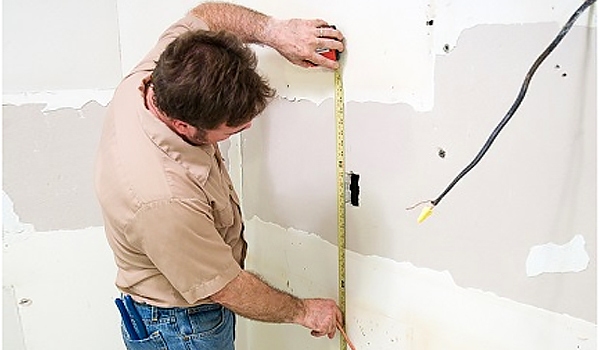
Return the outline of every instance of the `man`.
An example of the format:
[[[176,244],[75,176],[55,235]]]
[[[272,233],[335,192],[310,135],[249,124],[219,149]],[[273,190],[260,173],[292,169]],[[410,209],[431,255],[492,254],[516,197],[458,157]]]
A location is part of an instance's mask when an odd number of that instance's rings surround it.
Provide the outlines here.
[[[259,321],[298,324],[308,328],[314,336],[334,336],[343,315],[332,299],[301,299],[272,287],[255,275],[243,269],[246,250],[239,200],[235,192],[216,143],[250,127],[253,120],[266,106],[275,93],[255,70],[256,60],[254,53],[243,43],[256,43],[270,46],[291,62],[302,67],[319,66],[335,70],[339,64],[316,53],[317,49],[344,50],[342,34],[322,20],[278,20],[235,4],[204,2],[164,32],[157,44],[120,84],[108,109],[96,166],[96,191],[103,210],[107,239],[113,251],[118,269],[116,284],[125,297],[134,299],[124,308],[122,328],[123,338],[128,349],[234,349],[235,314]]]

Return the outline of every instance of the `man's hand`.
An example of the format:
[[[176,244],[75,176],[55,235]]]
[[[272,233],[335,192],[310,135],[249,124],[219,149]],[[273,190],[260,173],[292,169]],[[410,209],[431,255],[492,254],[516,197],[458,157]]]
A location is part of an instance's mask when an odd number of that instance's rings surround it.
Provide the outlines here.
[[[318,337],[327,335],[331,338],[335,337],[337,323],[343,324],[342,314],[335,301],[330,299],[301,299],[272,287],[257,276],[246,271],[242,271],[239,275],[222,289],[210,297],[213,302],[221,304],[236,313],[244,317],[259,321],[281,323],[293,323],[301,325],[310,329],[312,335]]]
[[[340,310],[335,302],[330,299],[303,299],[304,309],[304,313],[295,321],[299,324],[311,329],[311,335],[318,337],[326,335],[331,339],[335,336],[337,324],[343,324],[343,318]]]
[[[344,51],[343,36],[339,30],[329,27],[327,22],[320,20],[307,20],[299,19],[279,20],[271,17],[264,28],[265,43],[275,49],[284,57],[294,64],[304,67],[320,66],[331,69],[338,69],[339,63],[323,56],[316,51],[319,49],[327,49]]]
[[[204,2],[192,9],[191,13],[205,22],[210,30],[216,31],[221,30],[231,31],[247,43],[258,43],[267,45],[275,49],[284,57],[294,64],[304,67],[320,66],[331,69],[337,69],[339,64],[317,53],[317,49],[328,49],[344,51],[343,34],[335,29],[328,27],[328,23],[323,20],[317,19],[312,20],[298,19],[279,20],[248,8],[241,6],[224,2]]]

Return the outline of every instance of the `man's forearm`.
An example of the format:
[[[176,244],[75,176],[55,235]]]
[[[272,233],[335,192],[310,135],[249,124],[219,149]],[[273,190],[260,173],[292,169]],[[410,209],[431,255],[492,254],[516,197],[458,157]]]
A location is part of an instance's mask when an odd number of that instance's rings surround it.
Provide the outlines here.
[[[208,25],[209,29],[214,31],[225,30],[235,33],[241,40],[247,43],[259,43],[268,44],[268,38],[265,37],[265,32],[270,17],[257,11],[238,5],[221,2],[204,2],[191,10],[191,13],[201,19]]]
[[[221,2],[205,2],[191,10],[192,14],[205,22],[211,31],[225,30],[236,34],[244,43],[254,43],[263,44],[271,47],[292,63],[304,67],[308,67],[316,65],[336,70],[340,65],[334,60],[330,60],[316,52],[325,49],[344,51],[343,34],[320,19],[307,20],[299,19],[277,19],[248,8],[233,4]]]
[[[301,324],[305,315],[304,302],[300,299],[292,295],[276,289],[270,286],[258,277],[246,271],[242,271],[238,276],[220,291],[211,296],[211,300],[228,308],[234,312],[244,317],[260,321],[278,323],[297,323]]]

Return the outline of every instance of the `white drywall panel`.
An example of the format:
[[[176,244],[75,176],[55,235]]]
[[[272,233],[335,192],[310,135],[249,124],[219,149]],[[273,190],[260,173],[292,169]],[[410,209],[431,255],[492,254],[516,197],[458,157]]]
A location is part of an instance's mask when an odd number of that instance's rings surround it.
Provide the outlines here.
[[[18,310],[17,301],[15,297],[14,288],[10,286],[2,286],[2,292],[2,349],[21,350],[26,350],[25,346],[25,342]]]
[[[12,93],[53,90],[99,89],[114,88],[121,78],[116,0],[106,1],[48,0],[6,0],[2,2],[3,10],[3,93]]]
[[[116,270],[111,251],[106,242],[103,227],[89,227],[81,230],[37,231],[30,223],[24,222],[14,210],[13,200],[3,192],[2,196],[3,238],[2,263],[3,289],[7,303],[4,330],[12,332],[3,339],[5,349],[17,349],[22,343],[23,349],[34,350],[62,349],[66,350],[87,349],[125,349],[119,334],[120,316],[112,300],[119,294],[114,285]]]
[[[116,0],[118,8],[118,15],[121,49],[121,69],[125,75],[138,63],[155,44],[161,34],[169,25],[185,15],[190,9],[200,3],[199,1],[189,0],[166,1],[158,0]]]
[[[100,350],[113,349],[125,349],[119,333],[120,318],[113,300],[119,294],[114,286],[114,277],[116,273],[111,252],[105,239],[102,227],[92,227],[87,229],[72,231],[33,232],[3,232],[4,239],[3,250],[3,288],[12,288],[18,304],[18,312],[22,326],[26,350],[42,350],[55,349],[74,350],[83,348]]]

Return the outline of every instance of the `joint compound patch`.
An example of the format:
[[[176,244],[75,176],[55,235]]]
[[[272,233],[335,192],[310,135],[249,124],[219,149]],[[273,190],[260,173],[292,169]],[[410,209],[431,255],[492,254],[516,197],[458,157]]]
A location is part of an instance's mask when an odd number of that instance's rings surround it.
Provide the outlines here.
[[[585,241],[583,235],[576,235],[571,241],[564,245],[560,245],[553,243],[549,243],[542,245],[531,247],[526,263],[526,268],[527,276],[534,277],[544,273],[557,273],[580,272],[587,269],[590,259],[585,249]]]

